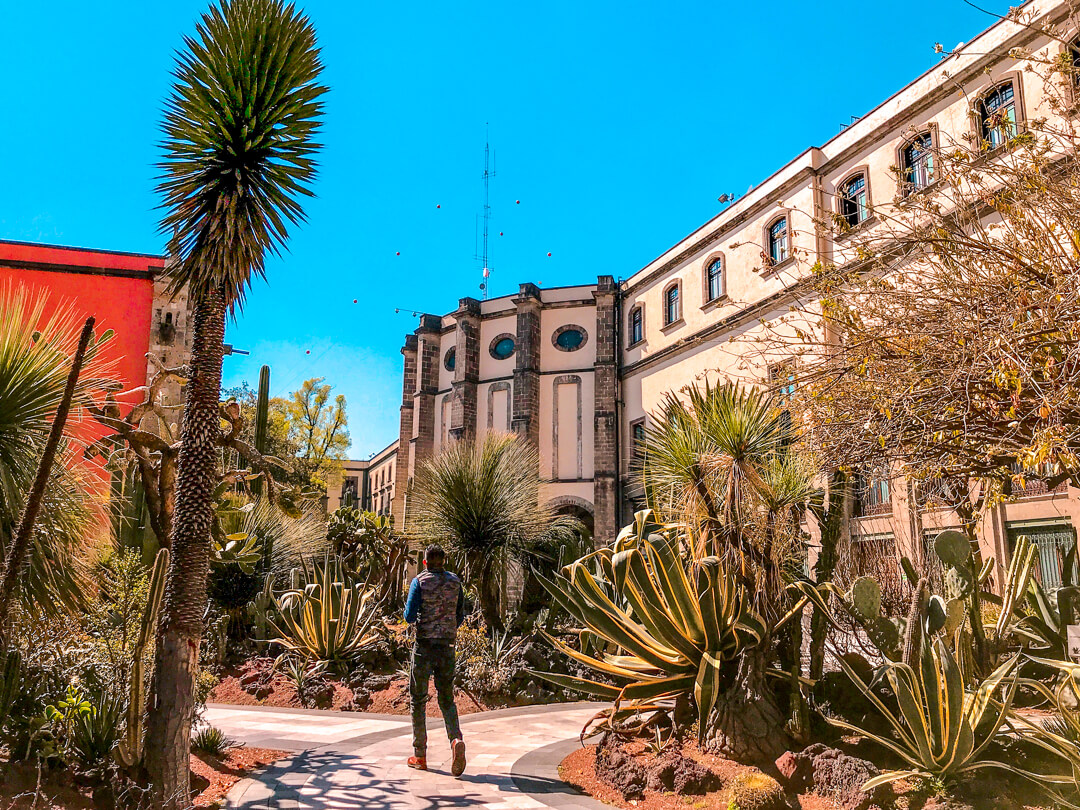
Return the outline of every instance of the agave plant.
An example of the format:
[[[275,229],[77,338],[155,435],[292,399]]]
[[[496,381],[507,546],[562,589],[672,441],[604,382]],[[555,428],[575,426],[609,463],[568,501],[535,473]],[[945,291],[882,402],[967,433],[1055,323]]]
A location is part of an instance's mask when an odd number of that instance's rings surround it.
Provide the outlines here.
[[[946,781],[977,769],[996,768],[1037,780],[1042,778],[1010,764],[987,758],[987,747],[1004,734],[1003,728],[1010,717],[1013,699],[1020,684],[1018,673],[1019,656],[1015,655],[997,668],[972,691],[965,691],[963,674],[952,654],[940,639],[931,644],[923,643],[915,666],[897,661],[886,661],[883,672],[897,700],[899,711],[886,706],[875,690],[876,678],[869,682],[863,679],[842,656],[837,659],[843,670],[868,700],[872,702],[895,732],[888,738],[838,719],[829,719],[837,727],[854,732],[890,750],[906,763],[906,767],[881,773],[863,785],[864,791],[905,777],[918,776]],[[1005,692],[1001,700],[994,697],[1000,688]]]
[[[699,734],[703,737],[720,691],[723,666],[760,642],[768,635],[764,622],[748,605],[745,590],[717,557],[703,557],[685,564],[679,545],[687,540],[682,526],[656,524],[649,509],[636,514],[635,523],[621,532],[613,547],[601,549],[565,567],[554,581],[541,579],[555,601],[597,637],[620,650],[616,653],[604,652],[596,659],[545,633],[548,641],[569,657],[612,680],[615,685],[591,679],[547,673],[535,673],[553,683],[599,697],[614,699],[616,712],[624,700],[634,708],[655,705],[655,701],[692,692],[699,712]]]
[[[338,559],[327,554],[321,562],[306,560],[302,569],[295,572],[295,586],[272,598],[278,615],[270,623],[278,635],[276,642],[306,658],[329,662],[348,660],[379,639],[380,606],[371,590],[351,581]]]

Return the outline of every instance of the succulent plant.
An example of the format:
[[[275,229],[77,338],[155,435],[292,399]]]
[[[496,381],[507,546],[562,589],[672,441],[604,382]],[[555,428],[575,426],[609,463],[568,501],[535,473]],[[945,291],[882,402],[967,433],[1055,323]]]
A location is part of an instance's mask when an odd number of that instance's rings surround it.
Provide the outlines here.
[[[118,762],[126,768],[133,768],[142,762],[144,745],[143,736],[143,718],[146,708],[146,686],[144,658],[147,647],[155,637],[158,615],[165,588],[166,575],[169,563],[169,549],[158,550],[150,576],[147,603],[143,613],[139,634],[132,651],[129,700],[126,715],[126,726],[124,736],[114,751]]]
[[[304,657],[322,661],[347,660],[378,641],[381,607],[372,590],[350,580],[339,559],[327,553],[321,563],[306,561],[302,570],[293,570],[294,587],[273,598],[276,618],[269,622],[277,634],[276,642]]]
[[[245,532],[238,532],[214,539],[212,543],[211,564],[221,567],[232,565],[239,567],[245,574],[253,575],[262,557],[261,546],[257,538]]]

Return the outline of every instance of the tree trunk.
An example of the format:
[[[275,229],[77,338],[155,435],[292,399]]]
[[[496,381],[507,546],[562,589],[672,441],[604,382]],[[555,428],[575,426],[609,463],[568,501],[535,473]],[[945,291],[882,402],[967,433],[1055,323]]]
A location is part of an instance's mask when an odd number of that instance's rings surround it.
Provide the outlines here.
[[[195,302],[191,376],[186,386],[182,434],[171,545],[172,555],[158,630],[153,685],[153,701],[148,713],[146,764],[155,795],[155,806],[172,810],[190,808],[189,771],[190,733],[194,710],[194,687],[206,600],[213,493],[218,481],[219,407],[225,321],[225,310],[221,293],[215,289]]]
[[[503,632],[504,628],[500,606],[500,571],[495,565],[487,565],[484,570],[478,589],[478,597],[483,618],[489,629],[494,632]]]
[[[40,511],[59,445],[63,435],[78,379],[92,335],[95,319],[91,316],[85,322],[60,401],[53,419],[32,486],[27,495],[19,521],[7,550],[0,587],[0,639],[5,639],[9,609],[30,544],[36,520]]]
[[[755,648],[748,651],[733,663],[731,681],[721,693],[709,720],[710,727],[706,732],[706,750],[724,755],[738,762],[756,766],[767,772],[775,771],[775,760],[790,747],[790,738],[785,729],[785,718],[766,679],[766,660],[764,649]]]

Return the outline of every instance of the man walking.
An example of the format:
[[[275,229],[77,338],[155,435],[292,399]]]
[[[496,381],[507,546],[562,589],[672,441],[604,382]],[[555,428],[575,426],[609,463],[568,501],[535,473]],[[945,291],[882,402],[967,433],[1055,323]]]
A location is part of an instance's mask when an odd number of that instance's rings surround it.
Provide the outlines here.
[[[452,758],[451,771],[454,776],[460,776],[466,767],[465,748],[454,700],[455,646],[457,630],[464,621],[464,601],[461,581],[456,575],[444,569],[446,554],[439,545],[430,545],[425,552],[425,570],[412,580],[405,609],[405,621],[415,625],[415,640],[411,658],[410,689],[414,755],[408,759],[408,767],[427,770],[426,755],[427,745],[426,712],[429,679],[433,675],[440,709],[451,745]]]

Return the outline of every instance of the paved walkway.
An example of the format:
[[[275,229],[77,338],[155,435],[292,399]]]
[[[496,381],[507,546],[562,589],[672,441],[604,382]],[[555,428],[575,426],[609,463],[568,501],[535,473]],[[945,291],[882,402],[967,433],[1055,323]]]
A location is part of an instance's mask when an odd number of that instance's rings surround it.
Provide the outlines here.
[[[368,810],[437,810],[441,808],[485,808],[489,810],[531,810],[548,807],[594,810],[605,807],[558,781],[557,767],[562,758],[579,745],[578,734],[588,719],[606,704],[579,703],[524,707],[463,716],[461,720],[468,751],[468,768],[463,776],[455,779],[449,772],[450,749],[440,720],[429,719],[429,772],[410,770],[405,763],[411,753],[411,731],[407,717],[369,714],[217,705],[209,705],[206,719],[234,739],[250,745],[297,752],[256,777],[240,782],[229,794],[227,807],[247,810],[357,808]]]

